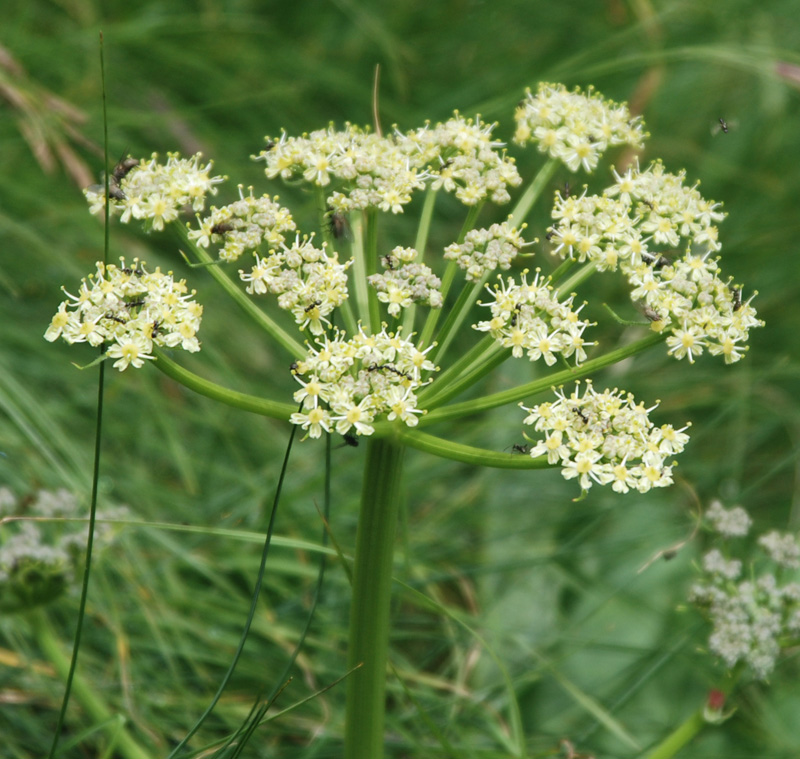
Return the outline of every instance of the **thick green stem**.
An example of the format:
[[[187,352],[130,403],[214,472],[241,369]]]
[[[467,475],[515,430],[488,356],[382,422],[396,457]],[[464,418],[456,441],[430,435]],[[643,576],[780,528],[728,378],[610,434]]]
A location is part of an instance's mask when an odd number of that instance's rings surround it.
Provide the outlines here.
[[[350,668],[360,666],[347,680],[345,739],[344,759],[379,759],[383,756],[386,674],[388,647],[390,602],[394,543],[399,510],[404,446],[387,439],[368,441],[355,555],[349,639],[348,664]]]
[[[76,699],[96,723],[105,723],[108,736],[114,743],[115,753],[127,759],[150,759],[150,754],[136,742],[125,727],[118,722],[103,700],[77,673],[72,676],[72,692]],[[60,678],[66,681],[70,668],[70,662],[53,630],[49,619],[43,610],[37,609],[30,614],[33,630],[40,648],[53,666]]]
[[[549,159],[540,170],[528,186],[518,201],[509,219],[509,224],[513,227],[519,228],[520,224],[524,221],[533,206],[560,164],[556,159]]]

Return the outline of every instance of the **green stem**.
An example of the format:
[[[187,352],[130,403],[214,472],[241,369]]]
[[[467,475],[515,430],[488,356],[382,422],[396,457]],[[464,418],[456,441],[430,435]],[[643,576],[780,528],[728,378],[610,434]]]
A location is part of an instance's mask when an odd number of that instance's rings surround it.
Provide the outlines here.
[[[386,676],[386,666],[388,651],[390,603],[394,542],[399,511],[404,447],[389,439],[368,441],[355,554],[349,640],[348,668],[360,666],[347,680],[344,759],[379,759],[383,756]]]
[[[509,219],[510,226],[518,228],[530,211],[547,184],[552,177],[560,163],[557,159],[549,159],[532,180],[518,201]]]
[[[427,318],[418,343],[421,346],[430,345],[438,320],[443,309],[431,309]],[[466,235],[474,226],[483,205],[483,203],[470,207],[468,213],[457,240],[458,245],[462,243]],[[442,279],[441,292],[443,301],[446,301],[447,295],[458,270],[458,265],[453,261],[449,261]]]
[[[460,328],[483,288],[488,275],[482,278],[477,282],[465,285],[449,314],[437,337],[438,345],[432,352],[431,360],[441,361],[447,350],[453,338]]]
[[[704,709],[700,708],[696,711],[642,759],[670,759],[697,735],[703,727],[708,724],[703,715]]]
[[[365,245],[366,276],[371,275],[377,272],[377,209],[370,208],[365,211],[365,222],[366,228]],[[369,323],[372,334],[376,334],[381,329],[380,302],[377,297],[377,293],[374,288],[369,287],[368,292]]]
[[[151,754],[140,746],[129,733],[125,726],[121,726],[105,703],[78,674],[73,674],[71,691],[77,700],[96,723],[105,723],[107,733],[114,742],[115,751],[127,759],[150,759]],[[41,608],[31,611],[29,616],[38,645],[51,663],[62,680],[67,680],[70,670],[70,660],[64,653],[47,615]]]
[[[368,291],[367,274],[368,276],[365,246],[365,221],[364,214],[355,213],[352,218],[353,248],[354,263],[352,269],[353,296],[355,303],[356,316],[363,324],[367,323],[369,295]]]
[[[165,374],[181,384],[197,393],[239,409],[281,420],[288,421],[290,417],[297,409],[294,405],[275,401],[234,391],[205,379],[191,372],[168,358],[164,352],[158,349],[153,349],[156,357],[155,366]]]
[[[623,360],[659,343],[666,339],[667,333],[651,333],[650,335],[637,342],[615,350],[577,366],[551,374],[529,383],[498,393],[433,410],[421,419],[419,425],[424,426],[443,421],[459,418],[511,403],[518,402],[554,387],[591,375],[595,371]],[[472,382],[464,382],[464,386],[459,388],[460,393]],[[442,403],[443,393],[437,396],[437,402]]]
[[[253,302],[250,296],[225,274],[221,267],[221,262],[215,260],[202,248],[196,245],[189,239],[187,227],[179,221],[171,225],[183,242],[192,252],[199,262],[204,265],[211,275],[228,295],[260,326],[295,358],[304,358],[307,352],[304,347],[266,314]]]
[[[427,244],[433,212],[438,191],[428,188],[421,214],[414,246],[419,255],[419,262],[424,264],[425,258],[425,249]],[[403,333],[406,337],[412,333],[415,319],[416,309],[416,304],[412,304],[406,311],[403,321]]]

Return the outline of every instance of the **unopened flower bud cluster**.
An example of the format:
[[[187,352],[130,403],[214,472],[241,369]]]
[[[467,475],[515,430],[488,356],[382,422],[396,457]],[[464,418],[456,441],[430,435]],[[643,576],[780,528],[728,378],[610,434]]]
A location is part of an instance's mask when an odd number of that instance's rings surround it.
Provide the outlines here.
[[[706,517],[710,528],[719,534],[724,543],[722,550],[716,547],[705,554],[702,565],[703,578],[691,588],[690,599],[708,614],[713,626],[708,647],[731,669],[740,662],[749,666],[757,678],[766,679],[774,668],[781,649],[800,636],[800,545],[796,534],[771,531],[759,537],[756,544],[759,553],[747,561],[729,556],[734,548],[731,539],[745,537],[752,523],[746,512],[740,507],[727,510],[716,500],[709,508]]]
[[[685,431],[688,426],[678,430],[668,424],[656,428],[648,416],[659,404],[646,408],[629,393],[615,389],[597,393],[589,380],[581,396],[579,382],[569,398],[561,390],[556,391],[557,401],[540,404],[532,408],[522,407],[529,414],[523,422],[546,436],[531,447],[529,453],[533,458],[546,455],[550,464],[561,464],[564,479],[578,478],[582,490],[586,491],[595,483],[602,485],[610,484],[615,492],[626,493],[632,490],[644,493],[655,487],[665,487],[672,484],[672,467],[671,456],[681,452],[689,438]]]
[[[493,302],[483,302],[479,305],[490,307],[492,320],[478,322],[473,328],[489,333],[501,346],[512,349],[512,355],[518,359],[526,353],[531,361],[543,359],[548,366],[555,363],[558,355],[568,358],[574,355],[578,363],[586,359],[585,346],[591,344],[584,341],[583,332],[592,323],[579,319],[579,312],[583,306],[576,310],[572,309],[574,295],[560,302],[548,280],[542,277],[538,268],[532,282],[527,281],[527,270],[523,271],[519,285],[510,277],[505,281],[498,275],[499,284],[486,288],[493,298]]]
[[[393,249],[391,253],[380,259],[386,270],[382,273],[371,275],[367,278],[370,285],[376,289],[378,299],[387,305],[388,314],[397,318],[402,310],[417,302],[435,308],[442,308],[441,281],[428,266],[417,262],[418,252],[412,248],[405,248],[398,246]]]
[[[443,189],[454,194],[464,205],[473,206],[487,198],[498,204],[506,204],[510,199],[508,187],[517,187],[522,181],[513,159],[498,151],[505,143],[491,139],[491,133],[496,125],[482,123],[479,116],[474,120],[465,118],[456,111],[454,117],[431,128],[429,123],[424,127],[403,135],[398,132],[396,136],[399,144],[417,165],[422,165],[433,178],[430,187],[435,190]]]
[[[185,280],[175,280],[171,272],[165,273],[158,268],[151,272],[146,271],[145,262],[134,259],[129,267],[121,257],[119,266],[97,262],[96,274],[83,279],[77,296],[64,291],[69,299],[61,303],[44,336],[51,343],[60,337],[68,343],[86,342],[94,346],[107,345],[106,355],[116,360],[112,366],[123,372],[129,365],[139,369],[146,359],[152,359],[153,345],[174,348],[179,347],[190,352],[200,351],[200,344],[196,335],[200,326],[203,309],[193,298],[195,291],[188,292]]]
[[[183,159],[176,153],[169,153],[166,164],[158,163],[158,155],[154,153],[149,161],[142,159],[137,166],[116,168],[112,176],[113,183],[110,189],[110,212],[121,214],[121,221],[127,223],[131,218],[151,221],[153,229],[160,230],[164,228],[164,224],[176,220],[183,206],[189,206],[195,211],[203,210],[206,194],[216,194],[217,188],[213,186],[225,180],[223,176],[210,176],[212,162],[201,165],[202,154],[198,153],[188,159]],[[86,190],[85,194],[90,203],[90,213],[99,213],[105,206],[105,187],[97,185]]]
[[[624,144],[638,149],[642,146],[646,135],[639,117],[632,118],[626,105],[614,103],[589,89],[585,94],[578,88],[571,92],[562,85],[541,83],[535,96],[529,89],[514,113],[517,124],[514,141],[523,145],[530,141],[537,141],[539,150],[562,162],[573,172],[581,168],[588,173],[594,170],[603,154],[609,147]]]
[[[74,578],[75,570],[79,565],[87,538],[87,523],[64,521],[84,516],[79,511],[78,502],[74,495],[63,489],[55,491],[39,491],[31,497],[20,499],[8,487],[0,487],[0,518],[24,518],[0,525],[0,611],[7,612],[27,609],[52,600],[62,594]],[[113,537],[111,526],[98,521],[95,533],[95,544],[99,547],[109,543]],[[116,507],[97,514],[102,519],[118,518],[127,515],[125,507]]]
[[[465,273],[465,278],[469,281],[475,282],[497,269],[508,270],[522,247],[527,244],[520,236],[526,225],[522,225],[519,230],[505,222],[493,224],[487,229],[475,229],[468,232],[461,244],[453,243],[445,248],[444,259],[454,260]]]
[[[679,359],[686,357],[691,362],[706,350],[732,364],[743,357],[750,329],[762,325],[749,301],[742,301],[741,289],[722,279],[718,260],[710,255],[721,248],[715,223],[724,217],[714,202],[704,200],[695,187],[684,187],[685,173],[674,175],[666,172],[661,162],[655,162],[644,171],[632,166],[622,177],[614,171],[617,181],[601,195],[558,197],[552,215],[556,222],[549,235],[556,253],[583,262],[590,261],[599,271],[621,269],[631,288],[631,298],[641,304],[656,330],[672,332],[667,339],[670,354]]]
[[[212,207],[211,212],[207,217],[199,220],[199,229],[189,229],[188,235],[199,247],[208,248],[211,243],[224,243],[219,251],[219,259],[223,261],[235,261],[246,251],[256,252],[262,243],[271,246],[278,246],[286,240],[283,233],[296,231],[296,225],[289,210],[279,205],[277,195],[273,198],[265,194],[258,198],[253,196],[251,187],[245,196],[241,184],[239,188],[240,200],[221,208]]]
[[[302,411],[294,414],[290,420],[307,430],[310,437],[320,437],[323,430],[329,433],[333,430],[342,435],[371,435],[374,431],[372,424],[380,414],[390,421],[398,419],[410,426],[415,426],[422,411],[418,409],[415,391],[429,382],[423,375],[437,368],[412,342],[402,338],[400,333],[387,333],[385,327],[378,335],[368,335],[362,330],[349,339],[337,331],[333,337],[318,338],[315,347],[310,347],[307,357],[293,366],[294,376],[303,387],[294,394],[295,401],[303,404]]]
[[[309,329],[315,335],[322,334],[330,323],[326,317],[348,298],[347,270],[352,263],[352,259],[343,264],[339,263],[336,250],[329,256],[325,242],[320,249],[314,246],[314,236],[300,238],[299,233],[290,247],[283,243],[264,257],[255,254],[256,263],[249,272],[239,271],[241,280],[248,283],[246,291],[251,294],[273,293],[278,295],[278,306],[292,314],[301,330]]]

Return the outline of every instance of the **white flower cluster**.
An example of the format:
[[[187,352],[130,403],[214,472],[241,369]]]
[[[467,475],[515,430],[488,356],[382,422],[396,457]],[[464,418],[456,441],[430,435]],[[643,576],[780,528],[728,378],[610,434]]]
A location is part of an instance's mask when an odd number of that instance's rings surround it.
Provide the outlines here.
[[[378,299],[382,302],[388,304],[388,313],[395,318],[399,316],[402,309],[407,308],[414,303],[420,303],[435,308],[442,308],[442,298],[440,290],[441,281],[428,266],[415,262],[419,252],[412,248],[405,248],[398,246],[393,249],[391,253],[380,259],[386,271],[368,276],[368,282],[376,289]]]
[[[558,300],[548,280],[540,277],[539,269],[531,283],[527,283],[528,270],[522,271],[522,284],[516,284],[510,276],[506,282],[498,275],[499,284],[487,289],[494,299],[491,303],[479,303],[491,309],[492,319],[473,325],[476,330],[489,332],[502,346],[512,348],[512,356],[520,358],[525,351],[532,362],[543,358],[548,367],[556,362],[556,353],[566,358],[575,355],[578,364],[586,359],[585,346],[590,344],[585,342],[582,336],[584,331],[592,323],[579,319],[579,312],[584,306],[572,311],[574,295],[562,302]]]
[[[122,371],[131,365],[139,369],[146,359],[153,359],[152,346],[179,347],[190,352],[199,351],[200,347],[196,334],[200,326],[203,309],[193,298],[195,291],[188,292],[185,280],[176,281],[171,272],[164,273],[157,267],[152,273],[145,270],[145,262],[134,259],[129,267],[121,257],[121,265],[97,263],[96,274],[83,279],[77,296],[64,291],[69,299],[61,303],[44,336],[51,343],[60,337],[69,343],[87,342],[94,346],[109,344],[105,355],[116,360],[113,367]]]
[[[423,373],[435,371],[437,367],[413,343],[402,338],[400,333],[387,333],[385,327],[378,335],[368,335],[362,329],[349,340],[341,331],[317,340],[317,347],[310,347],[307,357],[293,366],[293,375],[303,387],[294,394],[295,401],[304,405],[302,411],[292,415],[291,422],[308,430],[309,437],[316,438],[333,429],[341,435],[370,435],[375,431],[372,422],[383,413],[389,421],[399,419],[409,426],[415,426],[422,411],[418,408],[415,392],[431,380],[423,380]]]
[[[278,141],[267,138],[268,147],[256,157],[266,162],[266,176],[271,179],[279,176],[285,179],[301,177],[306,181],[325,188],[337,179],[336,188],[327,200],[329,207],[338,214],[373,207],[399,214],[411,199],[413,191],[424,188],[424,177],[397,144],[395,140],[377,135],[348,123],[343,131],[337,131],[333,126],[298,137],[290,137],[284,132]]]
[[[0,518],[23,517],[0,528],[0,611],[7,612],[27,609],[52,600],[62,594],[74,577],[74,572],[80,561],[87,537],[87,525],[63,521],[81,516],[75,496],[66,490],[40,491],[31,497],[20,499],[7,487],[0,487]],[[113,536],[110,525],[98,521],[95,532],[95,544],[99,547],[110,542]],[[97,514],[102,518],[117,518],[127,515],[125,507],[116,507]]]
[[[690,599],[707,612],[713,625],[708,647],[731,669],[740,662],[748,664],[758,679],[766,679],[773,669],[782,647],[790,640],[800,636],[800,577],[797,572],[800,567],[800,546],[796,535],[773,532],[760,536],[757,545],[764,553],[751,562],[742,581],[743,565],[742,560],[726,558],[719,549],[712,549],[703,558],[704,578],[691,588]],[[713,504],[709,511],[709,525],[724,538],[745,536],[751,521],[744,510],[739,508],[726,511],[720,504]],[[726,529],[732,522],[738,525],[735,531]]]
[[[672,175],[658,161],[644,171],[632,166],[622,177],[614,171],[617,182],[601,195],[558,197],[552,215],[558,222],[547,235],[560,255],[594,263],[598,270],[622,270],[632,288],[631,299],[641,302],[656,331],[669,330],[672,334],[667,340],[670,355],[691,361],[706,349],[713,355],[722,355],[727,364],[743,358],[750,328],[763,326],[749,300],[742,302],[741,289],[721,279],[718,261],[710,253],[719,250],[718,228],[713,224],[725,217],[714,202],[705,200],[694,187],[684,187],[685,174]]]
[[[508,222],[492,224],[488,229],[475,229],[468,231],[462,244],[454,243],[445,248],[444,259],[456,261],[459,267],[466,272],[465,276],[468,281],[479,281],[483,276],[498,269],[508,270],[519,251],[527,243],[522,239],[521,233],[527,225],[522,225],[520,229],[510,226]]]
[[[517,124],[514,141],[523,145],[532,140],[538,142],[539,150],[561,161],[573,172],[582,167],[587,173],[594,170],[603,154],[609,147],[624,144],[640,149],[646,137],[640,117],[632,118],[626,104],[616,104],[590,89],[584,94],[577,88],[571,92],[562,85],[541,83],[535,96],[529,89],[514,113]]]
[[[188,235],[199,247],[208,248],[211,242],[224,242],[219,252],[219,259],[225,261],[235,261],[247,250],[255,252],[263,242],[270,246],[276,246],[286,241],[283,233],[296,231],[296,225],[288,209],[279,205],[277,195],[273,198],[266,194],[258,198],[253,196],[251,187],[247,196],[243,192],[243,186],[239,185],[240,200],[221,208],[212,207],[210,215],[200,220],[198,216],[199,230],[189,229]]]
[[[561,391],[556,391],[558,401],[542,403],[532,408],[522,407],[529,414],[523,422],[546,434],[545,438],[532,446],[529,452],[532,457],[546,455],[550,464],[561,464],[564,479],[579,478],[580,487],[586,492],[595,482],[602,485],[611,484],[615,492],[626,493],[632,490],[644,493],[655,487],[665,487],[672,484],[672,463],[667,463],[667,458],[682,451],[689,438],[685,431],[689,425],[677,431],[669,423],[655,428],[648,416],[659,404],[646,408],[629,393],[615,389],[597,393],[588,379],[583,395],[579,394],[579,382],[569,398]]]
[[[109,185],[109,193],[112,212],[121,214],[121,221],[126,223],[132,218],[139,220],[151,220],[154,229],[162,230],[165,223],[176,219],[182,207],[189,206],[195,211],[203,210],[206,194],[216,194],[217,188],[213,186],[225,180],[222,176],[210,177],[212,162],[201,165],[202,154],[198,153],[189,159],[182,159],[178,153],[168,153],[166,165],[158,163],[158,155],[154,153],[149,161],[143,159],[137,163],[132,159],[126,159],[115,167]],[[105,186],[95,185],[84,191],[93,214],[101,211],[105,205]]]
[[[299,233],[290,248],[283,242],[278,249],[269,251],[268,255],[262,257],[255,253],[256,263],[249,272],[239,270],[240,279],[248,283],[246,291],[251,294],[273,293],[278,295],[278,307],[292,313],[301,330],[307,327],[313,334],[320,335],[330,323],[325,317],[348,298],[347,271],[353,260],[340,264],[335,250],[329,256],[325,243],[320,249],[313,246],[313,236],[300,238]]]
[[[483,124],[478,116],[474,121],[463,117],[456,111],[451,119],[432,128],[428,125],[403,135],[397,132],[398,142],[404,151],[408,151],[416,165],[426,166],[428,174],[434,177],[430,187],[453,193],[464,204],[470,206],[475,205],[488,197],[497,204],[507,203],[510,199],[508,187],[517,187],[522,181],[513,159],[498,151],[505,144],[491,139],[491,133],[496,124]]]

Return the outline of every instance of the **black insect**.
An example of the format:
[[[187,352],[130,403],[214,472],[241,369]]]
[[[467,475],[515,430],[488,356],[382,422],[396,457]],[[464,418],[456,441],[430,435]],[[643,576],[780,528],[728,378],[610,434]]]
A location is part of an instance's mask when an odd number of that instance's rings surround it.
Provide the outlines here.
[[[718,120],[719,122],[720,128],[722,132],[727,134],[729,130],[729,127],[726,121],[721,117],[720,116]]]
[[[222,235],[223,234],[234,230],[234,226],[229,222],[219,222],[213,225],[210,230],[212,234]]]
[[[357,436],[353,434],[348,432],[343,435],[344,442],[347,446],[354,447],[358,447],[359,443]]]
[[[733,311],[735,312],[739,310],[742,306],[742,287],[732,287],[733,301]]]
[[[398,369],[390,364],[381,364],[373,363],[368,366],[368,371],[372,372],[377,371],[387,371],[409,380],[414,379],[411,375]]]
[[[547,233],[545,237],[548,242],[551,241],[556,234],[556,230],[554,229],[550,229]]]
[[[395,269],[397,259],[391,254],[381,257],[381,263],[385,269],[392,271]]]
[[[335,239],[350,239],[351,235],[350,226],[346,215],[339,211],[329,209],[329,223],[331,233]]]
[[[160,328],[161,324],[161,321],[157,320],[153,322],[151,334],[151,339],[156,339],[159,333]]]
[[[124,325],[128,322],[124,319],[112,313],[108,313],[104,315],[104,319],[105,318]]]
[[[585,412],[580,408],[576,406],[572,408],[572,411],[578,415],[585,424],[589,424],[589,419]]]
[[[145,305],[145,299],[135,299],[137,300],[126,301],[125,306],[130,309],[131,308],[136,308],[141,307]]]
[[[312,310],[322,304],[322,300],[315,300],[303,310],[305,311],[303,312],[308,313],[312,311]]]
[[[571,189],[569,181],[565,181],[563,189],[561,194],[563,199],[566,199],[570,197],[570,193]]]
[[[139,160],[128,156],[117,163],[114,168],[112,174],[113,179],[119,182],[129,174],[131,170],[139,165]]]
[[[265,148],[265,152],[268,152],[274,149],[277,143],[275,141],[269,140],[266,144]]]
[[[512,446],[512,452],[518,454],[526,454],[529,452],[530,448],[528,444],[521,444],[517,443]]]

